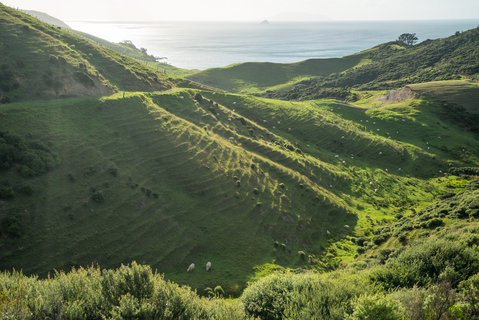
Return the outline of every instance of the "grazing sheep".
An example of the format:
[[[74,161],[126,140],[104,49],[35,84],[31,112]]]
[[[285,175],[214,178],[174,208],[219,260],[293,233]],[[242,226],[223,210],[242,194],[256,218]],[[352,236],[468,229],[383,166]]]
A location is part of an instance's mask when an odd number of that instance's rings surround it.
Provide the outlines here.
[[[195,264],[193,263],[191,263],[187,269],[187,272],[190,272],[194,270],[195,268]]]
[[[211,270],[212,264],[209,260],[206,264],[206,271],[209,272]]]

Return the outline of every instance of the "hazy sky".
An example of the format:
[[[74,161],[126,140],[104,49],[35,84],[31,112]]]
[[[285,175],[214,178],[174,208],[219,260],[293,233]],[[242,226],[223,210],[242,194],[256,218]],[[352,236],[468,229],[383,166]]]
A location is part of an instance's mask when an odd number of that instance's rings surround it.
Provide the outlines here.
[[[268,19],[273,21],[322,20],[394,20],[427,19],[456,19],[479,18],[479,0],[172,0],[166,1],[158,0],[29,0],[0,0],[2,2],[13,7],[43,11],[64,20],[146,20],[150,21],[173,20],[180,20],[193,21],[197,20],[244,21],[257,21]]]

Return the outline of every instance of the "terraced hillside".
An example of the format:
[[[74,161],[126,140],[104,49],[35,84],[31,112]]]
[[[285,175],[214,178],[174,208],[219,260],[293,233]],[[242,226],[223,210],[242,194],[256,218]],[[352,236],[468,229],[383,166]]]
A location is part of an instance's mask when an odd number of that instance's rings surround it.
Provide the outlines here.
[[[441,117],[442,104],[420,99],[416,99],[369,108],[327,100],[308,102],[285,102],[254,97],[185,89],[177,89],[162,93],[127,93],[99,99],[65,99],[34,103],[15,103],[1,107],[2,130],[12,137],[4,137],[2,148],[12,153],[2,173],[2,235],[0,263],[1,268],[22,268],[25,272],[44,273],[54,268],[64,268],[96,262],[103,266],[113,266],[133,260],[153,265],[166,274],[168,278],[200,288],[220,284],[231,293],[238,293],[255,271],[260,272],[271,263],[286,266],[331,265],[324,255],[346,261],[354,257],[356,246],[348,240],[348,235],[368,235],[379,225],[394,218],[396,212],[406,207],[421,207],[445,191],[452,182],[443,176],[450,166],[470,166],[478,163],[479,145],[472,132],[467,133],[451,119]],[[15,152],[34,153],[40,160],[29,162]],[[207,274],[203,269],[207,261],[213,261],[213,271]],[[191,262],[197,263],[197,270],[187,274],[186,269]],[[311,257],[304,261],[303,253]]]
[[[353,90],[354,102],[326,99],[293,102],[221,91],[180,78],[168,78],[142,63],[104,47],[98,41],[47,25],[23,13],[0,5],[0,53],[3,57],[0,78],[0,267],[44,275],[52,270],[96,263],[103,267],[114,267],[134,260],[151,265],[172,280],[201,290],[221,285],[228,294],[238,295],[248,282],[283,268],[330,270],[355,259],[365,242],[375,238],[384,227],[400,221],[399,213],[426,210],[438,197],[462,190],[468,181],[461,176],[461,172],[475,170],[479,162],[478,126],[476,105],[477,83],[473,80],[429,82],[392,90]],[[349,74],[375,63],[364,59],[368,55],[380,55],[382,49],[400,51],[417,49],[388,44],[348,58],[333,60],[314,60],[292,65],[266,64],[262,78],[249,72],[263,68],[257,64],[233,66],[227,70],[240,78],[221,78],[221,70],[208,71],[202,75],[217,74],[225,89],[255,92],[293,81],[304,76],[328,79]],[[197,264],[194,272],[186,272],[191,262]],[[206,273],[205,264],[212,261],[212,270]]]

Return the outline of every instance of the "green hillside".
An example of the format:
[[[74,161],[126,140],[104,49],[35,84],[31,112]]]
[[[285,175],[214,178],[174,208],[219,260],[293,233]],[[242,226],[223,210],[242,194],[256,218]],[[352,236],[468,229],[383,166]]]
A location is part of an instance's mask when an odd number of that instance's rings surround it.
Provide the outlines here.
[[[0,67],[0,100],[4,102],[20,100],[52,97],[85,96],[99,96],[112,93],[117,90],[141,90],[148,91],[169,89],[172,85],[163,75],[148,68],[143,64],[112,51],[60,28],[46,24],[22,12],[0,5],[0,53],[2,60]]]
[[[50,25],[0,4],[0,266],[0,318],[13,319],[364,319],[422,320],[477,319],[479,260],[478,220],[479,124],[476,42],[477,29],[410,47],[391,42],[346,58],[307,61],[294,64],[250,63],[199,72],[187,78],[169,77],[132,51],[124,54],[117,45]],[[407,63],[417,56],[414,67]]]
[[[185,76],[195,72],[194,70],[189,70],[176,67],[164,62],[159,61],[153,56],[137,47],[132,42],[125,41],[118,43],[114,43],[77,30],[69,30],[70,32],[92,41],[97,44],[116,52],[117,53],[126,56],[144,64],[148,67],[153,69],[162,74],[170,76]]]
[[[348,88],[369,89],[390,89],[421,82],[460,79],[464,77],[476,79],[479,72],[479,29],[477,28],[442,39],[428,40],[414,46],[410,46],[397,42],[386,43],[357,54],[338,59],[314,59],[292,64],[254,63],[246,63],[223,68],[209,69],[189,76],[189,78],[213,87],[235,92],[261,94],[267,97],[288,100],[303,100],[325,98],[337,98],[343,100],[352,100],[357,99]]]
[[[387,227],[378,229],[372,238],[356,237],[350,239],[359,245],[355,262],[331,272],[301,272],[281,269],[250,284],[239,299],[224,299],[222,287],[207,288],[205,297],[200,297],[187,287],[180,287],[168,281],[149,267],[133,263],[114,270],[102,269],[95,267],[75,269],[68,273],[59,272],[47,279],[28,277],[16,272],[0,274],[2,294],[0,310],[4,316],[16,319],[59,318],[92,319],[269,319],[385,319],[431,320],[436,319],[476,319],[479,314],[477,307],[479,276],[478,218],[479,214],[477,170],[454,170],[464,182],[462,187],[452,189],[423,210],[397,214],[397,222]]]
[[[291,103],[246,96],[179,89],[164,93],[131,93],[99,99],[77,99],[9,104],[1,107],[2,131],[12,136],[2,146],[8,152],[1,182],[5,190],[2,219],[1,268],[22,268],[25,272],[43,274],[54,268],[66,268],[96,262],[103,266],[115,266],[133,259],[153,266],[166,273],[167,278],[199,288],[221,284],[229,293],[238,293],[253,274],[255,266],[271,263],[286,266],[307,266],[297,252],[306,252],[312,260],[329,268],[332,260],[321,262],[325,253],[339,262],[352,260],[356,246],[347,240],[346,235],[368,235],[380,224],[392,219],[399,209],[423,206],[445,191],[454,180],[440,178],[452,166],[475,166],[478,162],[479,142],[443,111],[443,104],[417,99],[370,109],[329,100]],[[38,161],[24,162],[18,146],[25,146],[26,152],[38,155]],[[214,263],[214,272],[208,273],[200,271],[208,260]],[[199,271],[187,274],[186,268],[192,261],[198,264]]]
[[[198,72],[187,77],[190,79],[210,86],[228,91],[248,93],[255,93],[274,88],[276,86],[284,86],[312,76],[326,76],[334,73],[338,73],[354,67],[362,63],[362,59],[361,55],[356,55],[338,59],[313,59],[291,64],[265,63],[254,63],[252,62],[229,66],[224,68],[216,68]]]

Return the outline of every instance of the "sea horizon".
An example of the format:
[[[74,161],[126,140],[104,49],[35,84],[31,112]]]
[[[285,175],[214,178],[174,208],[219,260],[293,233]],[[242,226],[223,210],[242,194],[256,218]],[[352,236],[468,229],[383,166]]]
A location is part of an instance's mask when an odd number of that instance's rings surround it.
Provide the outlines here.
[[[457,31],[464,31],[478,26],[479,19],[445,19],[441,20],[353,21],[339,20],[292,22],[269,21],[269,24],[262,24],[258,21],[239,22],[203,21],[89,21],[67,20],[66,22],[74,29],[88,33],[113,42],[131,40],[136,46],[146,48],[150,54],[167,58],[168,63],[180,68],[201,70],[248,62],[292,63],[314,58],[339,58],[365,50],[385,42],[394,41],[402,32],[417,33],[420,42],[429,39],[436,39],[452,35]]]

